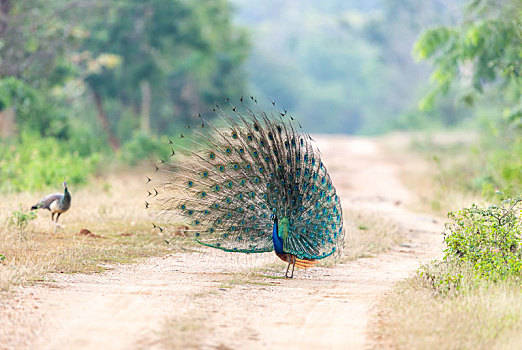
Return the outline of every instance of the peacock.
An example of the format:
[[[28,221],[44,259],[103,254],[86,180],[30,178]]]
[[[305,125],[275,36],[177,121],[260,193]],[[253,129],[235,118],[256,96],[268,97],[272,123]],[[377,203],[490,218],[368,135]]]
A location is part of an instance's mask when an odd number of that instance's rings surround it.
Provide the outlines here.
[[[199,115],[198,127],[191,128],[191,137],[181,134],[176,143],[169,139],[172,149],[168,160],[163,159],[154,169],[160,174],[159,186],[148,192],[155,200],[155,206],[164,225],[152,224],[163,232],[172,223],[186,221],[182,234],[191,237],[200,244],[229,252],[260,253],[273,251],[282,260],[288,263],[284,277],[293,278],[295,266],[302,268],[312,267],[317,261],[339,253],[344,245],[344,235],[341,203],[317,148],[309,134],[299,132],[300,124],[284,110],[267,113],[257,107],[252,107],[240,98],[239,109],[227,98],[226,107],[216,106],[213,110],[218,116],[212,123]],[[146,208],[154,206],[146,201]],[[147,176],[147,182],[153,181]]]
[[[55,225],[54,232],[55,233],[58,226],[58,220],[61,214],[65,212],[70,208],[71,202],[71,195],[67,187],[67,183],[65,180],[63,183],[64,190],[63,194],[59,193],[51,194],[43,198],[36,204],[31,207],[31,210],[42,209],[48,209],[51,213],[51,218]],[[53,218],[56,213],[56,220]]]

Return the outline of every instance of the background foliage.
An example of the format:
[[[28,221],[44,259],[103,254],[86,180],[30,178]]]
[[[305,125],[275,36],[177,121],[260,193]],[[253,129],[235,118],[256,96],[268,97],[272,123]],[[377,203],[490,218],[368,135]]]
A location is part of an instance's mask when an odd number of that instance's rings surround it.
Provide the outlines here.
[[[185,126],[227,96],[255,95],[261,105],[271,109],[271,101],[298,117],[306,131],[374,134],[399,129],[471,128],[482,134],[479,144],[474,145],[474,174],[466,182],[482,184],[472,187],[489,195],[499,189],[509,194],[519,194],[522,175],[520,125],[521,4],[516,0],[428,1],[371,0],[366,2],[331,0],[320,2],[312,1],[194,0],[131,0],[20,1],[5,0],[0,8],[0,122],[3,151],[13,146],[20,153],[18,169],[33,168],[27,155],[39,146],[39,155],[50,168],[62,166],[62,159],[79,157],[85,160],[84,173],[96,171],[92,164],[107,164],[114,159],[131,164],[169,152],[160,141],[186,131]],[[19,189],[31,182],[39,182],[43,187],[60,179],[16,180],[6,177],[15,174],[5,168],[0,171],[2,183],[18,181],[18,185],[3,185],[4,189]],[[4,112],[14,110],[15,120],[6,128]],[[29,172],[16,175],[31,177]]]
[[[0,146],[0,179],[9,179],[0,183],[0,191],[14,191],[27,190],[32,191],[42,189],[48,186],[56,187],[56,182],[65,179],[74,184],[81,184],[87,182],[90,174],[95,172],[100,160],[100,155],[95,153],[85,157],[80,157],[77,151],[70,150],[65,144],[52,137],[41,137],[28,133],[23,133],[18,140],[11,142],[3,142]]]

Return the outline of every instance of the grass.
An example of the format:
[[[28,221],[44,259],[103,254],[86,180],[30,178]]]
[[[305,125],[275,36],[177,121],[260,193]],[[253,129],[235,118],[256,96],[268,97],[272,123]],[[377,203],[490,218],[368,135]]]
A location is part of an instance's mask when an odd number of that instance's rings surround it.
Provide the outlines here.
[[[376,348],[419,349],[508,349],[517,348],[522,340],[522,286],[507,282],[471,288],[460,293],[441,295],[433,290],[420,275],[400,283],[395,289],[380,302],[378,316],[373,326],[373,335],[377,344]]]
[[[161,344],[163,348],[172,349],[192,349],[199,348],[201,341],[201,335],[205,332],[209,332],[207,327],[204,316],[194,317],[194,313],[198,310],[192,310],[192,312],[186,312],[182,315],[178,315],[166,321],[164,325],[161,327],[162,331],[159,336],[157,343]]]
[[[411,134],[395,133],[382,138],[383,149],[389,150],[387,155],[396,162],[401,164],[401,169],[399,175],[403,183],[408,184],[408,188],[417,195],[414,201],[410,202],[409,209],[416,212],[425,213],[430,213],[437,216],[445,217],[447,212],[469,206],[473,202],[480,203],[482,200],[479,191],[473,189],[469,180],[475,170],[469,160],[469,155],[477,142],[477,134],[454,131],[447,131],[433,134],[422,132]]]
[[[13,213],[28,208],[46,193],[32,194],[26,193],[7,195],[0,201],[0,229],[1,233],[0,252],[3,258],[0,262],[0,290],[8,290],[13,286],[46,280],[48,273],[90,273],[102,271],[114,264],[131,262],[138,258],[158,255],[171,249],[151,224],[152,218],[142,203],[145,199],[144,181],[145,177],[131,174],[116,174],[98,179],[90,187],[76,191],[73,185],[69,187],[72,194],[72,205],[70,210],[61,216],[60,223],[65,226],[55,234],[48,210],[40,210],[35,220],[29,220],[26,227],[12,225]],[[93,237],[78,234],[81,229],[87,229],[97,236]]]
[[[344,210],[346,226],[345,248],[339,259],[340,264],[341,263],[364,257],[370,257],[387,251],[402,242],[404,238],[398,225],[390,218],[383,217],[375,212],[368,211]]]

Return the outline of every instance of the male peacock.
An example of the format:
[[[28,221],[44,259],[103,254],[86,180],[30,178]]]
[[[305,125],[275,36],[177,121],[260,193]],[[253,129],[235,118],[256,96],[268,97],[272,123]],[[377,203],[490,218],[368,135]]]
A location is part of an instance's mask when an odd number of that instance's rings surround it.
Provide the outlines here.
[[[328,173],[310,136],[296,131],[293,120],[286,112],[269,114],[249,108],[246,104],[242,104],[242,113],[229,102],[231,110],[229,114],[216,105],[219,118],[216,124],[201,119],[200,127],[193,129],[193,138],[181,136],[179,148],[171,153],[172,162],[163,160],[155,169],[164,175],[160,187],[149,192],[149,196],[155,196],[164,223],[186,221],[191,227],[185,230],[200,244],[231,252],[256,253],[275,251],[278,257],[288,263],[285,276],[292,278],[295,266],[305,268],[313,266],[318,261],[340,251],[344,243],[344,235],[341,205]]]
[[[58,193],[49,195],[41,199],[37,204],[32,206],[30,210],[41,209],[48,209],[51,213],[51,218],[55,224],[54,233],[55,233],[58,226],[58,219],[62,213],[66,212],[70,208],[71,202],[71,196],[68,190],[66,180],[63,183],[64,190],[63,194]],[[54,219],[54,215],[57,214],[55,221]]]

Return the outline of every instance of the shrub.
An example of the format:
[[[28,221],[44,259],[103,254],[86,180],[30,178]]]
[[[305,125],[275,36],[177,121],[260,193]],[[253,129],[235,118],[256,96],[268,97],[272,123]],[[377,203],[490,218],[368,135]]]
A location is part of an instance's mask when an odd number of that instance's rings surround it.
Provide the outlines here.
[[[522,220],[520,216],[521,199],[508,199],[500,206],[491,206],[485,209],[474,205],[456,212],[451,212],[447,215],[452,219],[452,223],[447,223],[444,238],[446,246],[444,257],[442,261],[433,261],[422,266],[417,275],[420,279],[421,285],[434,290],[436,293],[444,295],[473,289],[480,285],[502,281],[509,281],[518,285],[522,280]]]
[[[20,238],[25,239],[25,235],[26,229],[30,221],[34,220],[36,217],[36,212],[32,210],[25,209],[20,205],[18,210],[13,211],[11,215],[7,219],[7,223],[9,227],[13,228],[17,231],[20,236]]]
[[[28,226],[29,222],[35,219],[36,217],[36,212],[31,210],[26,210],[20,205],[18,210],[15,210],[8,218],[8,225],[16,228],[20,230],[24,230]]]
[[[444,261],[455,261],[462,266],[470,266],[476,277],[480,279],[484,278],[496,281],[512,277],[519,278],[522,274],[522,221],[520,215],[520,205],[521,199],[509,199],[501,206],[492,205],[484,210],[473,204],[471,208],[466,208],[457,212],[451,212],[447,215],[454,221],[447,224],[444,239],[446,245]]]
[[[80,157],[78,153],[69,149],[66,143],[51,137],[43,138],[33,134],[23,133],[19,139],[10,143],[0,143],[0,191],[39,190],[51,186],[59,185],[65,177],[71,184],[81,184],[86,182],[90,176],[97,168],[100,158],[99,154],[93,154],[87,157]]]

